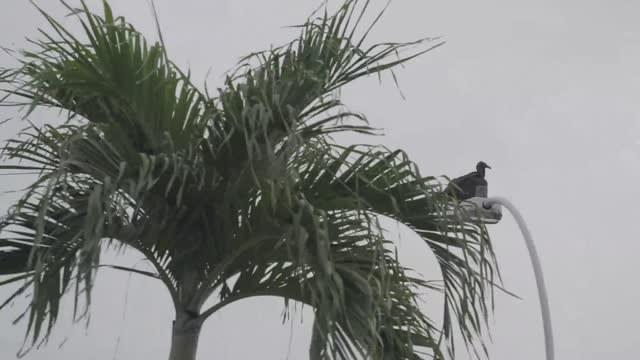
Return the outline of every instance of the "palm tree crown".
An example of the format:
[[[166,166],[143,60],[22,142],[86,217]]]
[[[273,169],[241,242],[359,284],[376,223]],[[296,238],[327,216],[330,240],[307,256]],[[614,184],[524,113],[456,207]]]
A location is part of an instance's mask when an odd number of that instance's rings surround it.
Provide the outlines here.
[[[200,90],[169,59],[162,43],[150,45],[124,18],[115,16],[106,2],[103,15],[92,14],[86,6],[73,10],[85,32],[80,39],[42,11],[53,31],[43,32],[35,50],[20,53],[21,67],[3,70],[1,82],[11,88],[3,103],[16,98],[28,115],[37,107],[56,107],[69,115],[62,126],[32,125],[18,138],[9,140],[3,150],[4,169],[38,171],[39,176],[0,224],[0,275],[14,275],[2,283],[24,281],[19,289],[2,307],[28,288],[33,290],[32,300],[25,313],[31,339],[46,339],[56,321],[62,295],[70,291],[78,306],[76,316],[86,315],[103,247],[133,248],[143,254],[153,266],[154,273],[124,268],[163,281],[177,310],[174,334],[198,328],[209,315],[226,305],[251,296],[270,295],[307,304],[314,309],[315,319],[311,350],[311,359],[416,359],[431,354],[440,359],[446,344],[453,345],[454,327],[471,345],[478,338],[491,305],[495,261],[487,233],[482,225],[444,214],[451,202],[435,178],[423,177],[403,152],[374,146],[339,146],[330,134],[348,131],[372,133],[363,115],[349,111],[341,102],[337,90],[359,78],[387,71],[439,45],[428,38],[409,43],[388,43],[364,46],[371,27],[357,31],[369,2],[347,1],[335,14],[314,15],[299,28],[300,36],[287,45],[247,56],[214,95]],[[378,221],[381,216],[397,220],[419,234],[440,264],[442,287],[411,276],[398,262],[393,244],[385,238]],[[443,325],[440,329],[419,310],[417,296],[423,290],[443,290],[445,299]],[[206,309],[203,303],[214,295],[217,303]]]

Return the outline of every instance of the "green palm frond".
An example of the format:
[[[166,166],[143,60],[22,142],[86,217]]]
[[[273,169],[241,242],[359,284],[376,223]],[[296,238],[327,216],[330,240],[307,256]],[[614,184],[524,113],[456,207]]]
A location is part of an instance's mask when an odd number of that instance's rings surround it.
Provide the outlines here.
[[[403,152],[368,146],[341,147],[332,142],[331,133],[349,131],[372,133],[365,116],[350,110],[339,99],[340,88],[362,77],[387,71],[439,45],[427,39],[406,43],[364,44],[377,19],[360,35],[358,30],[369,1],[347,1],[335,14],[316,15],[298,28],[300,35],[292,43],[245,57],[215,96],[199,91],[185,74],[170,61],[162,44],[148,44],[139,32],[105,5],[103,15],[92,14],[86,6],[73,10],[85,32],[80,39],[43,11],[52,31],[42,31],[37,50],[22,53],[20,68],[2,71],[1,83],[10,87],[9,97],[26,106],[28,117],[37,106],[54,107],[69,115],[63,126],[32,125],[19,137],[8,141],[2,152],[4,170],[39,171],[39,176],[0,224],[0,275],[14,275],[8,282],[25,281],[12,298],[30,288],[34,292],[28,309],[29,333],[34,342],[49,335],[58,315],[61,297],[72,289],[77,316],[87,315],[93,282],[104,246],[131,248],[142,253],[155,269],[155,274],[144,273],[165,283],[178,313],[187,313],[199,322],[227,304],[252,296],[271,295],[313,306],[316,315],[311,350],[312,359],[416,359],[430,356],[441,359],[447,343],[452,351],[455,328],[472,348],[490,311],[496,263],[485,227],[445,213],[452,201],[441,193],[437,179],[422,176]],[[445,303],[442,329],[421,312],[417,299],[420,292],[435,290],[431,284],[415,277],[398,262],[393,243],[386,239],[378,221],[383,217],[403,223],[421,236],[440,265]],[[211,295],[220,299],[212,308],[202,308]]]

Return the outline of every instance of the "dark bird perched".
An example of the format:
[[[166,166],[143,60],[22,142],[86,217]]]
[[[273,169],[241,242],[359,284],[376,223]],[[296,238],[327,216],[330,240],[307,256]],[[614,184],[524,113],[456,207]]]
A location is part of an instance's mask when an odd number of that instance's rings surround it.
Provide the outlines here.
[[[488,186],[487,182],[485,179],[485,169],[492,168],[481,160],[476,166],[476,171],[460,177],[451,180],[444,192],[448,195],[452,196],[459,200],[465,200],[476,196],[476,188],[479,186]]]

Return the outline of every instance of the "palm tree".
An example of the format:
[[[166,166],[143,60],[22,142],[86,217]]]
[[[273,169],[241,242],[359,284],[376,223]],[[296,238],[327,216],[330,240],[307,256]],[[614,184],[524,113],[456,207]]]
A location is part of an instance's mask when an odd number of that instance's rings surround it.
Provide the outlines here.
[[[103,15],[92,14],[84,3],[80,9],[70,8],[85,31],[80,39],[41,9],[52,30],[41,31],[36,50],[20,52],[20,67],[2,70],[1,82],[10,89],[2,103],[21,106],[27,118],[36,107],[56,108],[67,115],[61,126],[31,124],[19,137],[9,140],[3,150],[3,170],[37,172],[37,179],[0,222],[0,275],[12,275],[0,284],[22,284],[2,307],[29,289],[33,294],[23,317],[28,324],[26,337],[31,344],[46,340],[56,322],[62,296],[68,293],[75,301],[74,318],[86,317],[102,249],[132,249],[144,255],[155,271],[118,267],[163,282],[176,308],[170,359],[194,360],[202,322],[226,305],[253,296],[275,296],[309,305],[315,313],[310,359],[417,359],[429,356],[441,359],[448,350],[452,355],[454,334],[475,350],[491,306],[496,263],[484,226],[444,212],[453,201],[442,193],[437,178],[423,176],[402,151],[375,146],[339,146],[331,137],[338,132],[373,133],[363,115],[349,111],[340,101],[338,89],[364,76],[383,73],[440,45],[427,39],[406,43],[363,44],[379,16],[362,32],[358,31],[369,2],[349,0],[335,13],[315,13],[299,29],[299,37],[284,46],[247,56],[214,96],[198,89],[168,57],[162,42],[151,45],[124,18],[115,16],[105,1]],[[387,217],[410,227],[423,239],[439,263],[442,281],[437,285],[414,276],[397,261],[394,244],[386,239],[378,221]],[[435,324],[419,309],[419,294],[442,290],[445,299],[441,326]],[[216,298],[214,306],[204,307],[206,300]]]

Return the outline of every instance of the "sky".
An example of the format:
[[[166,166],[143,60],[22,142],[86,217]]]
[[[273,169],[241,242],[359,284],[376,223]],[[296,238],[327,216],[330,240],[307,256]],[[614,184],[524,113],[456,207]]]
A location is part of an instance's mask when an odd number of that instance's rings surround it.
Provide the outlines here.
[[[374,127],[384,129],[384,136],[363,140],[405,150],[425,175],[463,175],[482,159],[494,168],[488,172],[489,194],[507,197],[520,209],[532,231],[544,269],[552,311],[557,359],[575,360],[640,358],[640,334],[635,325],[640,322],[637,255],[640,251],[639,203],[640,197],[640,27],[640,2],[628,0],[449,1],[393,0],[382,21],[371,36],[372,41],[404,41],[429,36],[441,36],[447,44],[407,64],[397,75],[404,99],[390,77],[365,79],[344,90],[343,99],[352,109],[365,113]],[[290,40],[296,33],[284,26],[301,23],[321,2],[314,0],[181,0],[155,0],[169,55],[181,66],[190,68],[194,79],[207,77],[210,88],[221,85],[223,76],[242,55]],[[90,326],[74,325],[63,315],[49,345],[26,355],[23,359],[112,360],[167,358],[173,307],[160,284],[114,271],[103,271],[97,278]],[[208,320],[201,336],[198,359],[307,359],[312,314],[307,310],[299,310],[291,321],[282,322],[282,300],[270,298],[256,298],[233,304]],[[491,322],[492,336],[490,351],[492,360],[544,358],[542,329],[534,279],[524,242],[512,217],[505,213],[500,223],[489,227],[506,288],[521,297],[522,301],[499,293]],[[37,36],[36,29],[45,23],[26,0],[4,0],[0,20],[0,46],[16,49],[28,47],[25,36]],[[415,236],[404,230],[392,231],[398,239],[401,261],[430,279],[439,278],[434,258]],[[26,303],[23,299],[7,311],[0,312],[0,359],[14,359],[24,337],[24,325],[11,323]],[[151,39],[157,38],[151,9],[147,0],[112,0],[114,11],[124,16]],[[2,175],[0,191],[20,189],[32,179]],[[26,123],[12,121],[0,127],[0,139],[12,138]],[[433,295],[423,309],[437,319],[442,299]],[[0,194],[0,213],[4,213],[20,194]],[[35,1],[55,15],[66,15],[56,1]],[[140,265],[140,258],[130,254],[112,261]],[[53,114],[36,113],[38,123],[56,123]],[[10,57],[0,54],[0,68],[16,64]],[[2,108],[0,119],[8,118],[13,111]],[[0,298],[9,294],[9,289],[0,288]],[[364,141],[358,136],[340,141]],[[461,351],[459,359],[470,358]],[[385,2],[372,1],[378,8]]]

